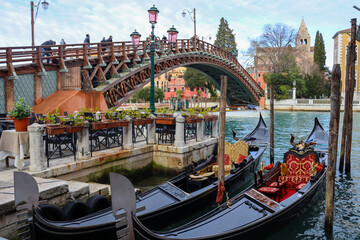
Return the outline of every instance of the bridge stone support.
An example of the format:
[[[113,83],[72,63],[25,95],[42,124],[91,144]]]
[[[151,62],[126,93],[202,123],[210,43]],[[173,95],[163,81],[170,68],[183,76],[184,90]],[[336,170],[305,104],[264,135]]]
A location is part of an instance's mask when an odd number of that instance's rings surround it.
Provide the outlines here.
[[[90,125],[89,122],[85,122],[84,125],[83,129],[82,131],[77,133],[77,147],[76,158],[80,160],[82,160],[89,159],[91,155],[90,151],[89,132]]]
[[[198,142],[202,142],[204,138],[203,131],[204,123],[203,119],[201,122],[197,123],[197,140]]]
[[[129,150],[134,148],[133,142],[132,127],[133,123],[133,119],[128,116],[126,116],[125,119],[129,121],[129,122],[128,126],[123,127],[123,148]]]
[[[44,129],[44,125],[40,125],[36,123],[33,124],[29,126],[28,125],[29,139],[29,143],[30,161],[30,165],[29,167],[30,171],[41,171],[45,169],[46,168],[45,164],[46,160],[44,152],[44,144],[43,137]]]
[[[218,133],[218,120],[216,120],[212,122],[212,137],[217,138],[219,136]]]
[[[5,90],[6,108],[6,112],[8,112],[13,108],[14,104],[14,80],[10,80],[8,76],[5,76]]]
[[[153,123],[152,124],[148,124],[148,144],[156,144],[156,129],[155,116],[153,115],[151,115],[150,118],[153,119]]]
[[[35,90],[35,105],[36,105],[42,102],[43,101],[43,97],[42,92],[43,91],[42,86],[42,77],[38,76],[38,74],[36,73],[34,73]]]
[[[180,115],[182,114],[179,114],[176,118],[176,123],[175,138],[174,145],[178,147],[183,147],[185,144],[185,133],[184,135],[185,127],[185,118]]]

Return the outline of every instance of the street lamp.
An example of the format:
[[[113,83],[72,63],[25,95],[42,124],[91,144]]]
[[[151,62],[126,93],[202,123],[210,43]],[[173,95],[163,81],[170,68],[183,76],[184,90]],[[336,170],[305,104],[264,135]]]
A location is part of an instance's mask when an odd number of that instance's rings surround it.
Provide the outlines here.
[[[35,6],[33,1],[30,1],[31,11],[31,28],[32,42],[32,46],[36,45],[35,44],[34,39],[34,24],[36,20],[37,15],[40,4],[42,5],[42,6],[45,11],[48,9],[49,3],[45,0],[39,0],[38,4],[36,5]],[[34,19],[34,8],[36,8],[36,12],[35,21]]]
[[[157,19],[159,11],[155,6],[155,5],[148,10],[149,16],[149,21],[151,25],[152,30],[150,35],[150,39],[146,41],[146,47],[144,51],[146,51],[146,49],[150,49],[151,54],[150,57],[151,64],[150,85],[150,110],[153,115],[155,112],[155,94],[154,71],[154,61],[155,49],[160,46],[159,45],[159,37],[155,36],[154,32],[155,24],[157,23]],[[139,45],[141,35],[135,30],[130,36],[131,38],[132,44],[135,49],[135,55],[136,53],[136,49]],[[172,26],[168,31],[169,42],[172,46],[175,42],[176,43],[178,31]]]
[[[156,37],[154,33],[155,24],[157,23],[157,17],[159,12],[157,8],[156,8],[154,4],[148,11],[149,15],[149,21],[151,24],[152,29],[150,41],[149,45],[151,53],[150,62],[151,60],[151,76],[150,95],[150,110],[153,115],[155,112],[155,96],[154,69],[154,56],[156,44],[156,40],[155,42]]]
[[[167,31],[168,35],[168,41],[170,44],[171,49],[169,50],[172,50],[173,45],[175,45],[177,40],[177,36],[178,32],[174,26],[174,25]]]
[[[186,16],[186,12],[184,11],[187,11],[189,15],[189,16],[194,23],[194,36],[196,36],[196,10],[194,7],[194,9],[191,13],[189,10],[185,9],[183,10],[182,15],[184,17]],[[192,13],[194,17],[191,16]]]

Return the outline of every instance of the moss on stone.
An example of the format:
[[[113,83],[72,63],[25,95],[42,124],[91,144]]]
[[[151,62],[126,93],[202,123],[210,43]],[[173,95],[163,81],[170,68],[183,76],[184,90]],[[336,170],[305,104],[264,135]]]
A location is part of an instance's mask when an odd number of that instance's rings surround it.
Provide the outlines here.
[[[116,166],[110,167],[94,173],[89,174],[88,182],[93,182],[97,183],[108,184],[110,183],[109,174],[111,172],[118,173],[123,175],[127,177],[132,182],[136,182],[142,179],[152,176],[152,165],[151,163],[139,169],[134,169],[130,170],[125,168],[122,166]]]

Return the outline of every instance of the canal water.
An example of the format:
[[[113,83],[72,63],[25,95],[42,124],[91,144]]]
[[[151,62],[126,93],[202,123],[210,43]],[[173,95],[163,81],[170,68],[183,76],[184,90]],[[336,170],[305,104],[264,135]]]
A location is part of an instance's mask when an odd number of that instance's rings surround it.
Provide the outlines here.
[[[337,170],[336,175],[336,185],[334,219],[334,239],[360,239],[360,137],[360,113],[354,113],[354,118],[351,165],[351,176],[341,176]],[[274,120],[275,130],[275,161],[281,161],[283,153],[291,147],[290,142],[290,136],[291,132],[296,138],[295,143],[301,139],[305,139],[312,129],[314,122],[316,116],[326,131],[328,131],[330,118],[330,114],[323,112],[275,112]],[[271,240],[288,239],[325,239],[325,234],[323,229],[325,204],[325,183],[322,191],[318,196],[317,200],[295,219],[285,224],[276,232],[269,233],[267,239]],[[226,141],[233,142],[231,129],[235,129],[240,137],[244,135],[256,125],[258,118],[257,116],[247,114],[243,117],[235,112],[231,112],[227,114],[226,125]],[[270,113],[265,111],[263,115],[265,121],[270,127]],[[269,151],[266,151],[262,159],[265,164],[269,164]],[[338,155],[340,151],[341,137],[339,139]],[[342,125],[341,123],[339,137],[341,134]]]
[[[352,148],[352,168],[351,177],[341,176],[337,171],[336,178],[336,191],[334,217],[334,239],[360,239],[360,137],[360,113],[354,113],[353,141]],[[316,116],[327,132],[329,127],[330,115],[328,112],[275,112],[275,161],[282,161],[283,153],[291,147],[290,142],[290,136],[291,132],[296,138],[295,143],[301,139],[305,140],[306,136],[311,132],[314,122]],[[319,194],[317,200],[296,218],[282,225],[279,230],[267,234],[266,239],[270,240],[289,239],[326,239],[323,228],[325,203],[325,183],[322,190]],[[233,142],[232,133],[232,128],[236,131],[238,137],[244,136],[255,128],[258,121],[259,113],[255,111],[248,111],[244,112],[236,111],[231,112],[227,112],[226,125],[226,141]],[[155,177],[133,184],[136,186],[145,190],[150,187],[157,185],[166,180],[166,177]],[[267,125],[270,126],[270,115],[268,111],[262,111],[263,116]],[[262,159],[265,165],[269,164],[269,149],[264,154]],[[339,143],[338,152],[340,152],[341,137]],[[339,128],[342,129],[342,123]],[[172,228],[176,226],[168,226]]]

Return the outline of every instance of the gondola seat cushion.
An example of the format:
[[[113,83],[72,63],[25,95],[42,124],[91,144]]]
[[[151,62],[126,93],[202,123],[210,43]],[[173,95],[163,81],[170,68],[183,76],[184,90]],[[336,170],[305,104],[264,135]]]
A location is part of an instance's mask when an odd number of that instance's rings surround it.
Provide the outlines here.
[[[272,182],[267,186],[272,187],[276,187],[274,188],[280,187],[280,188],[284,186],[285,182],[286,181],[280,181],[279,184],[276,182]]]
[[[224,165],[230,165],[231,163],[230,162],[230,158],[228,154],[225,154],[224,157]],[[217,165],[219,161],[219,154],[217,157]]]
[[[268,193],[273,194],[279,191],[279,188],[271,187],[261,187],[257,189],[259,190],[257,191],[264,193]]]
[[[217,165],[213,165],[212,169],[212,173],[213,172],[215,173],[215,177],[218,178],[218,176],[219,166]],[[224,168],[225,169],[224,172],[225,176],[229,174],[231,169],[231,165],[225,165]]]
[[[310,179],[311,174],[313,170],[313,166],[318,162],[318,155],[313,151],[308,151],[303,154],[299,154],[296,152],[291,150],[285,154],[284,159],[286,163],[287,167],[287,171],[285,176],[279,176],[279,181],[285,181],[288,188],[291,189],[296,189],[297,186],[302,183],[307,183]]]
[[[241,164],[239,163],[243,162],[243,160],[247,158],[247,156],[240,154],[239,155],[239,156],[236,162],[237,164]]]
[[[303,188],[307,183],[301,183],[297,185],[296,190],[297,191]]]

